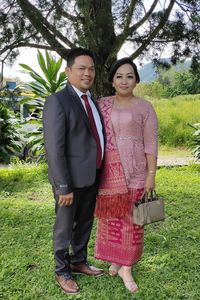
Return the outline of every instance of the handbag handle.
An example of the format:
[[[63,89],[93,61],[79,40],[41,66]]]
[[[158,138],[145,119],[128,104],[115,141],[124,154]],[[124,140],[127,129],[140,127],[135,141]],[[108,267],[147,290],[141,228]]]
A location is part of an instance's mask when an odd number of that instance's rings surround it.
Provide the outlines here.
[[[151,201],[155,201],[153,200],[157,199],[157,195],[155,190],[154,190],[150,192],[145,192],[141,200],[141,202],[146,202],[146,203]]]

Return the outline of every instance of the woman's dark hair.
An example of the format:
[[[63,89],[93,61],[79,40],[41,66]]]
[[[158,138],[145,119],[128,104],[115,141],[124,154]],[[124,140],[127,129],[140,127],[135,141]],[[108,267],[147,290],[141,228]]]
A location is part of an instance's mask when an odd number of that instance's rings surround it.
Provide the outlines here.
[[[67,62],[67,66],[70,67],[74,64],[74,62],[75,58],[83,55],[88,56],[90,56],[93,60],[94,62],[94,56],[92,52],[88,49],[79,47],[80,48],[72,48],[67,55],[67,59],[66,57]]]
[[[120,59],[114,62],[110,69],[109,73],[109,77],[108,78],[111,83],[113,80],[113,78],[118,68],[125,64],[130,64],[133,68],[136,78],[136,82],[138,83],[140,82],[140,78],[138,72],[137,67],[135,63],[133,63],[132,59],[128,57],[127,57]]]

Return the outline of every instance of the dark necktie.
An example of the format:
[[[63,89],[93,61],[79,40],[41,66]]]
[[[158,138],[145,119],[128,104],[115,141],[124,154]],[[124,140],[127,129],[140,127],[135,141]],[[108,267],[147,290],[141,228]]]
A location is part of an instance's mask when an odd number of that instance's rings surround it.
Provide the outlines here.
[[[101,165],[102,159],[102,151],[100,141],[99,135],[97,130],[96,125],[93,114],[91,107],[89,103],[87,95],[82,95],[81,97],[84,101],[87,112],[89,123],[95,140],[97,145],[97,157],[96,161],[97,169],[99,169]]]

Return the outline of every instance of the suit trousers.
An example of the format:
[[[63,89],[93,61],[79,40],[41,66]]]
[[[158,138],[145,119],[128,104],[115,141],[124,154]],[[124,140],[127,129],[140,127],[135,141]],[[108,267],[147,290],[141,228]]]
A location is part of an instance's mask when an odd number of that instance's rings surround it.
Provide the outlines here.
[[[73,189],[74,198],[72,206],[58,206],[58,196],[54,192],[55,202],[55,210],[56,216],[53,233],[53,242],[54,256],[56,265],[55,272],[58,274],[66,274],[71,275],[70,267],[70,263],[73,264],[86,263],[87,259],[87,246],[90,236],[93,223],[95,203],[96,203],[97,187],[98,186],[97,181],[90,187],[78,188]]]

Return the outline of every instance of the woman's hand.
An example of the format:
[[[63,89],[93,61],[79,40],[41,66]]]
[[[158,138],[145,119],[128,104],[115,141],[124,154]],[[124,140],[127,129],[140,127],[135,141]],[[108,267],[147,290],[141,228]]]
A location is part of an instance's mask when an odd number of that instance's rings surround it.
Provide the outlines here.
[[[145,183],[145,192],[150,192],[154,190],[155,188],[155,174],[147,174],[146,180]]]

